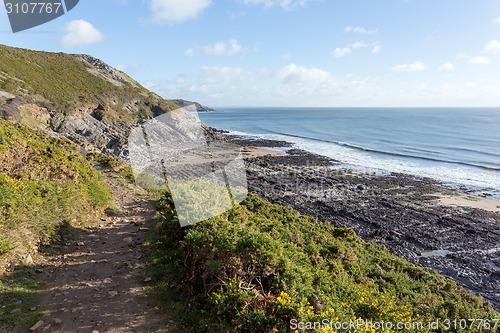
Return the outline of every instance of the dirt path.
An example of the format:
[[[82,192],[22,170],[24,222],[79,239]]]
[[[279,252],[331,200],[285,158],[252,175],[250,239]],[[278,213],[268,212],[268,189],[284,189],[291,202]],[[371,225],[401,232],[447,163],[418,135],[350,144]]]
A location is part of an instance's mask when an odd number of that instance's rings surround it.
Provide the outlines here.
[[[144,260],[141,248],[146,234],[146,222],[153,217],[155,210],[146,200],[132,193],[116,180],[105,175],[106,181],[113,190],[115,203],[119,209],[117,213],[103,221],[98,227],[88,229],[77,239],[64,248],[63,254],[52,258],[49,266],[44,268],[42,274],[48,282],[41,295],[40,306],[46,313],[38,328],[31,331],[40,332],[168,332],[167,326],[162,320],[161,315],[150,305],[145,297],[145,287],[140,275],[144,272]]]

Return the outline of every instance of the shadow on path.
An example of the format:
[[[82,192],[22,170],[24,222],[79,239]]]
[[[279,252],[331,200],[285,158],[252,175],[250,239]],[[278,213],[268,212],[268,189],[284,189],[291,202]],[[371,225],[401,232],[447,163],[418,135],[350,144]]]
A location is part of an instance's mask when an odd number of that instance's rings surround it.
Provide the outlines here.
[[[46,312],[36,332],[102,332],[167,332],[168,328],[157,311],[150,305],[145,297],[146,290],[145,283],[140,279],[145,270],[142,249],[147,230],[147,222],[155,215],[155,210],[147,201],[132,193],[114,179],[104,175],[113,192],[116,204],[119,208],[113,215],[103,220],[99,226],[85,230],[77,240],[67,242],[59,254],[49,258],[49,264],[43,270],[42,276],[48,282],[41,294],[40,301],[42,309]]]

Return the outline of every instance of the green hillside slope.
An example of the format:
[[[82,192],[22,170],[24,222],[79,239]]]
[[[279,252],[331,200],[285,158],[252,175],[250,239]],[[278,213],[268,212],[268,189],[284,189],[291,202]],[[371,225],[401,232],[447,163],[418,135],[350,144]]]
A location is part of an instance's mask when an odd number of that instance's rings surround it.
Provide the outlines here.
[[[149,91],[123,73],[90,56],[79,56],[62,53],[54,53],[16,48],[0,45],[0,91],[4,91],[14,95],[22,95],[29,98],[33,101],[50,103],[60,110],[65,111],[72,111],[83,108],[90,104],[105,104],[117,113],[114,118],[122,120],[131,120],[140,116],[145,117],[154,115],[177,108],[176,104],[166,100]],[[128,102],[136,106],[136,110],[125,110],[124,107]]]

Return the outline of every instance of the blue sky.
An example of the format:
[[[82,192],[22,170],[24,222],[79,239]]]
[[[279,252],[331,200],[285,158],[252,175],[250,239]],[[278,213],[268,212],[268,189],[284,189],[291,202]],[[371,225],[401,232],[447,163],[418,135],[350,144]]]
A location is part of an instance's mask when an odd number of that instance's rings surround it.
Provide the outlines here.
[[[126,72],[146,87],[166,98],[184,98],[212,106],[500,106],[500,2],[495,0],[172,0],[81,0],[78,6],[65,15],[51,22],[24,32],[12,34],[4,8],[0,13],[0,44],[47,51],[90,54]]]

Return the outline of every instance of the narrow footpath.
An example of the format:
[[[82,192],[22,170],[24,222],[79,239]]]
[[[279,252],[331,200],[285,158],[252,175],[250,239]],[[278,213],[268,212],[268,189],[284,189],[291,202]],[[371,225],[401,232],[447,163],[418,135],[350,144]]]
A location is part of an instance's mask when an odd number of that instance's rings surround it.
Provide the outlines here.
[[[145,261],[142,245],[146,237],[148,222],[155,214],[155,209],[146,200],[135,194],[115,179],[105,174],[106,181],[113,191],[115,204],[119,208],[112,216],[102,219],[101,224],[93,228],[89,228],[79,236],[77,240],[67,243],[61,254],[50,257],[48,266],[44,267],[41,274],[47,283],[40,297],[40,306],[46,313],[42,320],[30,328],[30,332],[84,332],[88,333],[121,332],[168,332],[168,325],[162,319],[161,315],[149,302],[145,296],[147,280],[142,277],[145,267]]]

